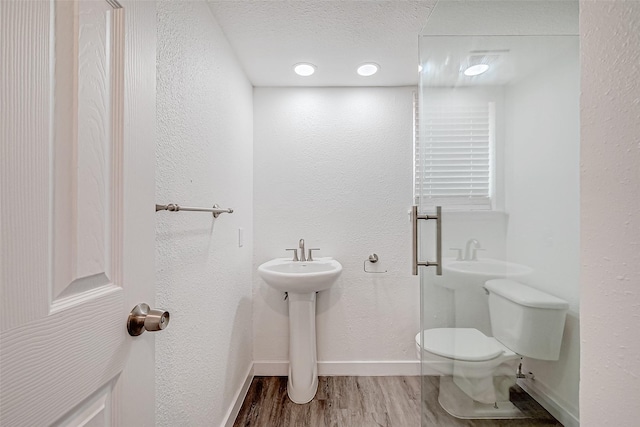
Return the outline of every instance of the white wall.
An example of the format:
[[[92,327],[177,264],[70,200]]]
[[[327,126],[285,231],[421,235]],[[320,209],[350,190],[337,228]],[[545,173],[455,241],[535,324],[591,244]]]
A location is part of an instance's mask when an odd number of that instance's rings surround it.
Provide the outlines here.
[[[640,417],[640,383],[637,372],[640,356],[640,89],[640,3],[633,1],[582,1],[580,14],[582,90],[581,133],[582,137],[581,198],[581,234],[582,238],[581,261],[581,324],[582,358],[580,398],[582,426],[636,426]]]
[[[224,214],[214,221],[210,214],[187,212],[158,212],[156,225],[157,305],[170,311],[172,317],[169,327],[157,335],[156,350],[157,426],[189,426],[220,425],[233,404],[235,396],[245,380],[252,361],[252,314],[251,310],[252,262],[252,89],[206,3],[190,1],[179,2],[159,1],[158,6],[158,60],[157,114],[159,134],[156,163],[157,169],[156,199],[158,203],[177,203],[187,206],[210,206],[215,203],[236,209],[233,214]],[[238,228],[244,228],[244,247],[238,247]]]
[[[552,399],[576,419],[578,415],[580,350],[579,345],[579,226],[580,209],[579,190],[579,96],[579,54],[578,37],[563,54],[506,88],[506,161],[507,165],[505,202],[509,218],[507,230],[506,252],[507,260],[531,266],[535,272],[519,281],[568,301],[571,307],[564,334],[560,358],[556,363],[525,359],[524,368],[535,373],[536,380],[527,384]]]
[[[411,361],[411,369],[417,373],[414,336],[419,329],[419,283],[417,277],[411,276],[410,251],[411,236],[408,210],[412,202],[412,95],[415,87],[393,88],[255,88],[254,93],[254,268],[272,258],[289,256],[285,249],[297,247],[299,238],[304,238],[307,246],[321,248],[317,256],[333,256],[342,263],[344,270],[336,285],[330,290],[319,294],[317,302],[317,342],[321,373],[331,369],[323,362],[347,361],[355,373],[355,361],[384,361],[380,373],[392,373],[400,364],[388,363],[395,361]],[[254,358],[257,362],[256,373],[285,373],[283,364],[270,368],[264,362],[288,361],[287,303],[282,294],[270,288],[254,273]],[[374,251],[381,259],[375,268],[389,271],[385,274],[368,274],[363,272],[363,261]]]

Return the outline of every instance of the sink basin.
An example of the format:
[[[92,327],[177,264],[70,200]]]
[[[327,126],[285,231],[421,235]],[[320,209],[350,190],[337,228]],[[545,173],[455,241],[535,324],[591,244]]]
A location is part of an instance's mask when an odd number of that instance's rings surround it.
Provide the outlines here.
[[[523,265],[495,259],[486,258],[473,261],[463,261],[450,258],[443,261],[443,275],[438,284],[450,289],[457,290],[472,287],[482,287],[487,280],[503,278],[509,278],[516,279],[530,275],[533,271],[530,267]]]
[[[293,261],[288,258],[278,258],[264,263],[258,267],[258,273],[266,283],[277,290],[284,292],[304,294],[314,292],[322,291],[330,288],[342,272],[342,265],[334,259],[330,258],[319,258],[310,262]]]

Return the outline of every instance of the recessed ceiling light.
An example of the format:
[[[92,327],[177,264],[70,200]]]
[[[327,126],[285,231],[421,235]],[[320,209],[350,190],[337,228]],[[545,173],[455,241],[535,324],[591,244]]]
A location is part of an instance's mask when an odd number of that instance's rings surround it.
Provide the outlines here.
[[[478,64],[470,66],[464,70],[464,75],[469,76],[476,76],[481,74],[485,72],[489,69],[489,65],[485,64]]]
[[[316,69],[315,65],[314,65],[310,63],[299,63],[294,65],[294,69],[295,73],[301,76],[310,76],[314,73]]]
[[[373,63],[367,63],[360,65],[357,70],[357,73],[362,76],[368,77],[374,74],[379,70],[379,66],[377,64]]]

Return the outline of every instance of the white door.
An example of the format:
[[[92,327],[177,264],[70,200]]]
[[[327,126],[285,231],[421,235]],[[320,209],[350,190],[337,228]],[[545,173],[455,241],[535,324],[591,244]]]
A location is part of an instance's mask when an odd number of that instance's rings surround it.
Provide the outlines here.
[[[0,7],[0,333],[0,423],[1,427],[62,425],[85,426],[115,426],[154,425],[154,336],[150,331],[136,338],[127,335],[126,322],[129,311],[138,303],[154,303],[154,237],[155,57],[156,53],[155,2],[102,0],[1,0]]]

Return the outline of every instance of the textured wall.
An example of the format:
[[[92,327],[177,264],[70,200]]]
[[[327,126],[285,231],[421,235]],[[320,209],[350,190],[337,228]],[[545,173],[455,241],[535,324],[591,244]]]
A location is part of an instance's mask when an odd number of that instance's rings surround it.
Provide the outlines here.
[[[571,304],[571,314],[567,319],[560,360],[549,362],[526,359],[525,368],[536,374],[536,381],[528,383],[553,399],[574,417],[578,417],[579,359],[579,252],[580,238],[579,219],[580,215],[579,184],[580,137],[579,106],[580,93],[578,36],[572,44],[563,43],[568,49],[561,55],[506,89],[507,162],[508,170],[506,177],[506,206],[509,216],[506,253],[508,260],[530,266],[535,270],[531,276],[523,278],[522,282],[564,299]]]
[[[318,357],[320,361],[381,361],[416,360],[413,336],[419,331],[419,279],[410,275],[410,221],[407,213],[412,201],[412,93],[416,88],[303,88],[295,89],[255,88],[254,93],[254,127],[255,149],[254,187],[255,267],[271,258],[289,256],[285,249],[296,247],[299,239],[304,237],[308,247],[321,248],[317,256],[333,256],[342,263],[344,270],[336,285],[318,296],[317,311]],[[287,304],[282,295],[266,285],[256,274],[254,278],[254,360],[288,361],[288,341]],[[363,272],[363,262],[373,251],[381,257],[377,268],[389,270],[387,274],[368,274]]]
[[[581,129],[582,139],[581,204],[582,268],[581,287],[582,358],[580,400],[582,426],[629,426],[638,424],[640,387],[636,369],[640,362],[640,80],[640,3],[636,1],[582,1],[580,17],[582,61],[582,96]]]
[[[156,214],[157,305],[171,311],[171,325],[156,338],[156,354],[157,426],[191,426],[220,425],[233,402],[234,396],[243,383],[252,360],[251,288],[252,270],[252,89],[205,2],[162,2],[158,4],[158,78],[157,107],[158,129],[156,201],[160,203],[174,202],[189,206],[210,206],[214,203],[235,208],[234,214],[222,214],[215,222],[210,214],[183,212],[178,213],[160,212]],[[244,247],[238,247],[238,228],[244,228]]]

